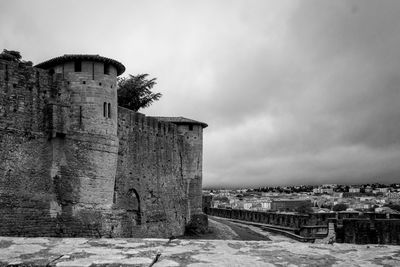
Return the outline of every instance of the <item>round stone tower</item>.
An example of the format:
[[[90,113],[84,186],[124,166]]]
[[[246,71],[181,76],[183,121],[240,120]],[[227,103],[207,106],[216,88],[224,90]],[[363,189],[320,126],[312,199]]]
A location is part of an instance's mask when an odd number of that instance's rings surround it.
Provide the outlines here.
[[[185,157],[184,162],[186,163],[184,168],[187,185],[188,203],[189,219],[196,214],[202,213],[202,163],[203,141],[203,128],[208,126],[204,123],[192,120],[180,118],[179,122],[175,122],[178,126],[178,133],[182,135],[185,141],[185,145],[183,149]]]
[[[63,214],[67,214],[79,218],[83,211],[99,211],[111,209],[113,202],[113,195],[118,153],[117,123],[117,76],[125,72],[125,67],[117,61],[97,55],[66,55],[54,58],[39,64],[34,67],[50,70],[49,73],[62,77],[67,88],[69,99],[69,106],[65,122],[67,131],[61,134],[53,134],[51,141],[53,148],[53,163],[50,171],[53,181],[58,204],[61,208]]]
[[[206,123],[182,117],[154,117],[158,120],[173,123],[177,125],[178,134],[182,136],[183,140],[181,149],[182,159],[182,165],[183,175],[185,178],[185,189],[188,199],[187,219],[190,220],[196,215],[202,214],[202,179],[203,145],[203,129],[208,126]]]
[[[184,141],[180,151],[184,154],[183,167],[184,176],[186,179],[186,192],[188,199],[187,208],[187,215],[188,225],[192,230],[196,229],[195,232],[205,233],[208,228],[208,222],[207,217],[202,210],[202,182],[203,136],[203,128],[209,126],[205,123],[181,117],[179,117],[172,121],[170,121],[178,125],[178,134],[182,135]]]

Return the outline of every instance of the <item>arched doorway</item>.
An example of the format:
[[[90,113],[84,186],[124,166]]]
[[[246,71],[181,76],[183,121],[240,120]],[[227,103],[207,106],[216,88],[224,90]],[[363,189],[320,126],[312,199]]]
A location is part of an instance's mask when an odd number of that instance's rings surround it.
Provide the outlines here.
[[[126,196],[126,203],[125,207],[127,211],[128,215],[132,220],[136,221],[136,224],[139,225],[141,224],[141,217],[140,200],[138,192],[133,188],[132,188],[127,191],[125,198]]]

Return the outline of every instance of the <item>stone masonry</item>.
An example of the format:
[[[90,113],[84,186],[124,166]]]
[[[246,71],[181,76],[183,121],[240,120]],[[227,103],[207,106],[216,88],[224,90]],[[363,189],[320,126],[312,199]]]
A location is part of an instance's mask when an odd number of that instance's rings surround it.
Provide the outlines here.
[[[33,68],[20,63],[0,60],[0,235],[29,236],[164,237],[181,236],[192,219],[202,215],[201,204],[202,166],[202,131],[207,125],[201,122],[180,117],[149,117],[118,106],[116,82],[118,77],[126,68],[117,61],[96,55],[65,55],[44,62]]]

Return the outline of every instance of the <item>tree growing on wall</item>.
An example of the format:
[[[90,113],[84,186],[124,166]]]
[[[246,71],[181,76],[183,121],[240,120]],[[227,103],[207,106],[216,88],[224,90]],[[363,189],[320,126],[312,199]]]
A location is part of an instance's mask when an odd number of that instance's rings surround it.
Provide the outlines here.
[[[118,105],[132,110],[137,111],[141,108],[144,108],[149,106],[155,101],[159,100],[163,94],[159,93],[155,93],[151,91],[156,83],[156,78],[148,79],[148,74],[138,74],[137,76],[129,75],[129,77],[125,77],[119,78],[117,82],[118,88]]]
[[[296,212],[300,213],[301,214],[308,214],[313,213],[313,211],[311,207],[309,206],[311,205],[303,204],[296,208]]]
[[[399,212],[400,212],[400,206],[399,204],[390,203],[386,204],[383,206],[388,207]]]
[[[8,61],[16,62],[21,63],[28,66],[32,66],[34,64],[30,61],[26,61],[22,60],[22,56],[21,56],[20,52],[12,50],[3,49],[3,51],[4,52],[0,53],[0,59],[2,59]]]
[[[333,211],[345,211],[348,207],[346,204],[340,203],[333,206]]]

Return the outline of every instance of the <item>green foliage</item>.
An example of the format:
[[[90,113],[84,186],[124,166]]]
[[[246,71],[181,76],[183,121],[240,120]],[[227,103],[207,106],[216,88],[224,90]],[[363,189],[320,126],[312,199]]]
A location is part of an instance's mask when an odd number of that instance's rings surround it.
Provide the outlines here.
[[[140,74],[135,76],[130,74],[129,77],[118,78],[118,105],[132,110],[137,111],[141,108],[144,108],[149,106],[155,101],[159,100],[162,95],[161,93],[153,93],[151,90],[156,83],[156,78],[148,79],[147,80],[148,74]]]
[[[375,208],[379,207],[376,205],[374,205],[367,209],[368,212],[374,212],[375,210]]]
[[[5,48],[1,54],[0,53],[0,58],[5,60],[19,62],[21,59],[22,58],[20,52],[11,50],[7,50]]]
[[[311,207],[309,206],[311,205],[309,205],[304,204],[296,208],[296,212],[303,214],[308,214],[313,213],[313,211]]]
[[[400,205],[398,204],[390,203],[383,206],[388,207],[392,209],[393,210],[399,211],[400,213]]]
[[[23,61],[20,52],[12,50],[8,50],[4,49],[2,53],[0,53],[0,59],[2,59],[8,61],[21,63],[28,66],[32,66],[34,64],[30,61]]]
[[[185,227],[185,236],[191,237],[200,236],[204,234],[209,233],[210,231],[208,227],[208,219],[207,215],[203,214],[196,214],[198,215],[193,215],[189,223]]]
[[[229,199],[225,196],[217,196],[213,197],[213,200],[217,200],[225,203],[229,203]]]
[[[349,207],[345,204],[340,203],[333,206],[333,211],[344,211]]]

